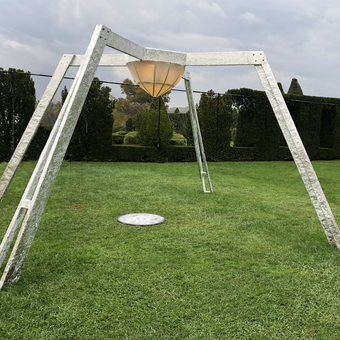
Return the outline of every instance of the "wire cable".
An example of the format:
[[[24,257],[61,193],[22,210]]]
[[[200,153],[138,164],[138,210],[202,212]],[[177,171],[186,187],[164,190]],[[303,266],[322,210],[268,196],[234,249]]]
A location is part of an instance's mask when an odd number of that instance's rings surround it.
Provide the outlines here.
[[[39,74],[27,72],[12,71],[0,70],[0,72],[7,73],[16,73],[30,75],[30,76],[47,77],[51,78],[52,76],[53,75]],[[134,84],[129,84],[118,82],[104,80],[92,80],[95,82],[99,82],[105,84],[119,85],[130,86],[138,87],[140,85]],[[285,99],[286,101],[297,102],[316,104],[326,105],[330,105],[334,106],[337,104],[331,103],[317,102],[311,101],[299,100],[289,99]],[[248,96],[235,94],[214,92],[214,95],[239,96],[237,97],[250,97]],[[208,91],[202,91],[194,90],[191,92],[199,94],[206,94],[210,92]],[[186,92],[186,90],[184,89],[173,89],[170,91],[179,92]],[[73,80],[76,78],[72,77],[65,77],[63,79],[69,80]],[[268,97],[264,97],[262,98],[266,98]]]

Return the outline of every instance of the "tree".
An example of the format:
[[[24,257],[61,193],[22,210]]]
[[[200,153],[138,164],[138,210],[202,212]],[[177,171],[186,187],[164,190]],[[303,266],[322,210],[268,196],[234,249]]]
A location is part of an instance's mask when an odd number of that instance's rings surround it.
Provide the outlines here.
[[[192,126],[191,122],[190,111],[188,110],[185,115],[186,119],[185,131],[184,131],[183,135],[187,140],[187,145],[194,145],[194,141],[193,137]]]
[[[63,89],[61,92],[61,98],[63,104],[66,100],[68,93],[68,91],[65,85]]]
[[[34,82],[29,73],[24,73],[24,71],[11,68],[6,72],[1,72],[4,69],[0,68],[0,152],[1,156],[0,161],[8,160],[20,140],[29,121],[35,109],[36,102]]]
[[[200,100],[197,112],[199,120],[203,141],[208,146],[210,145],[217,149],[220,148],[229,148],[231,139],[230,133],[230,129],[232,121],[232,96],[215,94],[213,90],[211,90],[206,93],[202,94]]]
[[[126,98],[118,98],[115,107],[113,114],[115,119],[115,125],[120,125],[125,126],[128,119],[130,118],[134,119],[138,112],[144,112],[146,108],[150,106],[152,100],[152,96],[146,92],[141,88],[130,80],[131,79],[126,78],[121,86],[121,93],[126,95]]]
[[[138,138],[141,145],[150,146],[158,146],[158,142],[160,147],[168,145],[173,135],[173,125],[169,118],[164,102],[160,97],[156,97],[158,98],[153,98],[150,108],[145,110],[144,112],[140,112],[137,114],[135,122],[138,133]],[[159,106],[160,108],[160,117],[159,114]]]
[[[174,112],[169,114],[169,116],[174,126],[174,131],[182,135],[185,135],[186,131],[187,120],[186,119],[186,115],[185,113],[181,113],[179,109],[177,107]]]
[[[145,91],[140,87],[133,82],[128,78],[127,78],[123,81],[123,85],[120,85],[121,89],[121,93],[126,95],[126,101],[130,103],[135,103],[144,104],[146,103],[151,104],[153,98],[150,94]]]
[[[297,79],[295,78],[292,79],[288,92],[287,93],[287,94],[292,95],[303,95],[303,92],[300,85],[299,84]]]
[[[134,124],[132,118],[129,118],[126,123],[126,131],[129,132],[134,130]]]
[[[126,78],[121,86],[121,93],[126,95],[126,98],[118,98],[114,111],[115,125],[120,125],[125,126],[127,120],[130,118],[134,119],[138,112],[143,112],[150,107],[153,97],[133,82],[130,79]],[[162,97],[166,107],[167,107],[170,100],[169,95],[171,91],[170,91],[165,94]]]
[[[41,122],[41,125],[44,126],[51,128],[53,128],[52,127],[57,119],[58,116],[62,107],[62,102],[60,101],[51,101],[46,111]]]
[[[98,78],[94,78],[90,88],[71,140],[66,155],[74,160],[104,160],[108,158],[110,153],[112,142],[112,128],[113,122],[112,111],[114,107],[114,101],[111,99],[110,94],[111,89],[109,87],[103,86]],[[65,87],[62,93],[62,100],[65,101],[67,94],[67,90]]]
[[[284,95],[285,94],[283,88],[282,84],[279,82],[277,84],[279,88],[282,95]]]
[[[233,107],[237,109],[238,115],[236,125],[237,131],[236,135],[234,139],[234,145],[240,147],[253,147],[257,140],[258,140],[258,136],[256,136],[256,130],[254,126],[256,119],[260,117],[258,112],[265,112],[265,108],[263,105],[263,100],[254,95],[254,90],[243,88],[239,90],[229,90],[228,93],[235,96],[233,98]]]
[[[146,104],[151,104],[153,97],[134,82],[133,82],[128,78],[126,78],[121,86],[121,93],[126,95],[126,100],[129,104],[133,103]],[[166,108],[170,100],[169,94],[172,92],[170,91],[162,95],[162,97]]]

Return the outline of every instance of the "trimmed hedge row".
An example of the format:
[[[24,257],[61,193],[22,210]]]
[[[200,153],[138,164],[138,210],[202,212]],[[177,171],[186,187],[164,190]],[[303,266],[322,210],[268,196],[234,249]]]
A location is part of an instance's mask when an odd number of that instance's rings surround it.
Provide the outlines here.
[[[40,126],[37,131],[36,134],[30,144],[24,156],[24,160],[28,161],[29,160],[37,160],[39,157],[47,141],[50,134],[50,130]],[[12,156],[13,153],[11,149],[3,144],[0,144],[0,163],[3,162],[8,162]]]
[[[149,146],[129,145],[113,145],[112,148],[111,158],[110,161],[138,162],[167,162],[165,161],[174,162],[189,162],[196,161],[195,149],[191,146],[168,146],[158,150],[154,147]]]
[[[252,160],[279,160],[292,159],[288,148],[281,148],[287,146],[272,109],[264,92],[246,89],[228,91],[229,94],[233,94],[233,105],[238,108],[239,112],[238,123],[234,146],[239,147],[252,147],[246,152]],[[324,159],[338,159],[340,156],[340,99],[295,95],[284,95],[285,101],[299,133],[308,154],[311,160]]]
[[[218,125],[213,122],[216,117],[212,117],[213,124],[209,126],[202,121],[202,133],[206,156],[208,161],[274,161],[293,160],[290,152],[285,142],[274,114],[264,92],[247,89],[229,90],[227,95],[232,97],[232,107],[238,109],[238,121],[233,148],[229,146],[229,141],[224,145],[217,143],[205,141],[204,132],[214,133],[213,128]],[[311,160],[328,160],[340,158],[340,99],[292,95],[284,95],[289,110],[309,156]],[[195,150],[193,146],[170,145],[159,150],[154,147],[147,147],[136,145],[103,145],[95,154],[89,153],[88,161],[130,161],[139,162],[196,161]],[[24,159],[37,159],[49,135],[49,131],[40,127],[38,132],[31,144]],[[230,103],[222,98],[218,101],[218,97],[212,95],[204,98],[204,104],[212,113],[211,108],[220,105],[227,105],[230,112]],[[229,116],[223,128],[228,130],[228,136],[230,136],[232,122]],[[219,107],[219,126],[221,126],[221,119],[224,108]],[[1,149],[0,154],[10,156],[10,150]],[[74,157],[70,160],[83,161],[83,157]],[[125,133],[117,133],[121,139],[125,137]],[[203,113],[202,108],[198,112]]]
[[[34,160],[38,159],[49,137],[51,130],[50,128],[45,128],[41,126],[40,126],[37,131],[34,137],[29,146],[24,158],[26,160]]]
[[[277,121],[270,104],[264,92],[248,89],[228,90],[228,95],[232,97],[232,106],[238,110],[238,121],[235,138],[234,147],[221,147],[221,143],[213,143],[206,141],[204,121],[201,123],[203,139],[207,161],[279,161],[292,160],[291,154],[284,139]],[[295,95],[284,95],[287,105],[308,154],[311,160],[328,160],[340,158],[340,99]],[[132,161],[157,161],[161,158],[168,161],[196,161],[194,147],[185,147],[172,149],[168,147],[157,153],[156,149],[146,149],[142,147],[124,145],[126,146],[114,146],[114,155],[113,160]],[[202,112],[206,106],[210,110],[218,104],[215,94],[210,96],[204,96],[204,101],[199,102],[205,107],[198,108],[198,112]],[[226,129],[231,130],[231,120],[228,118]],[[212,128],[216,126],[214,122],[215,116],[211,113]],[[220,100],[219,105],[231,105],[226,101]],[[219,112],[223,112],[223,108],[219,107]]]
[[[159,152],[156,147],[151,147],[135,145],[113,145],[111,151],[111,157],[106,160],[116,162],[118,161],[129,162],[196,162],[195,148],[192,146],[169,146],[159,150]],[[208,147],[205,146],[205,151],[208,161],[251,161],[258,160],[259,156],[254,147],[231,147],[228,153],[224,150],[221,150],[217,153]],[[278,158],[281,160],[291,160],[292,158],[288,147],[280,147],[278,151]],[[331,154],[326,152],[330,149],[326,149],[325,159],[333,159]]]

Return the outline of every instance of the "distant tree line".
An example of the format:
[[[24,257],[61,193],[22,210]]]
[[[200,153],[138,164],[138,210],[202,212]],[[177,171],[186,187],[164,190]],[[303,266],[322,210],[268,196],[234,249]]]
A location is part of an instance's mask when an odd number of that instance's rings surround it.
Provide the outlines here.
[[[110,88],[95,78],[90,89],[65,156],[67,160],[114,161],[120,160],[155,161],[165,160],[182,161],[195,160],[190,118],[189,113],[182,113],[177,109],[172,114],[167,113],[169,94],[160,99],[153,98],[128,79],[124,80],[121,89],[125,97],[116,99],[110,96]],[[197,109],[207,159],[211,161],[242,160],[285,160],[292,159],[273,112],[264,92],[247,89],[234,89],[222,94],[216,93],[212,90],[202,94]],[[334,159],[340,157],[340,99],[304,96],[297,79],[293,79],[287,94],[283,92],[282,84],[278,84],[309,155],[311,159]],[[36,106],[34,83],[29,74],[20,70],[11,69],[0,73],[0,161],[8,161],[17,145]],[[46,112],[40,127],[26,154],[25,159],[37,159],[42,151],[53,125],[67,96],[67,89],[63,88],[61,101],[52,102]],[[119,149],[123,143],[124,147]]]
[[[265,92],[242,88],[228,91],[224,94],[217,94],[212,90],[202,94],[197,107],[197,111],[207,159],[211,161],[246,160],[293,160]],[[309,156],[312,159],[336,159],[340,157],[340,99],[305,96],[296,78],[293,78],[287,94],[285,94],[281,84],[278,84]],[[117,155],[116,160],[153,160],[150,150],[132,148],[132,154],[128,148],[119,149],[113,147]],[[188,113],[185,120],[178,110],[169,116],[178,132],[181,127],[182,135],[186,137],[188,146],[193,144],[190,121]],[[175,159],[173,150],[168,146],[164,152],[164,159]],[[180,149],[186,161],[194,154],[185,153]]]
[[[112,128],[114,120],[112,113],[116,101],[110,97],[111,88],[103,85],[98,78],[94,78],[88,93],[66,153],[65,158],[71,161],[102,161],[110,159],[111,148],[112,144]],[[68,94],[67,88],[65,86],[61,94],[62,99],[62,103],[64,103]]]
[[[232,157],[244,160],[291,160],[292,158],[268,99],[263,91],[256,91],[249,89],[240,89],[238,90],[229,90],[228,93],[233,96],[233,105],[238,111],[238,121]],[[300,87],[294,78],[288,92],[289,93],[283,95],[289,111],[292,117],[310,159],[338,159],[340,156],[340,100],[335,98],[327,98],[303,95]]]
[[[11,68],[6,71],[0,68],[0,161],[8,161],[19,142],[36,106],[36,100],[34,83],[30,75],[21,70]],[[40,140],[46,141],[48,134],[43,128],[39,129],[26,154],[24,159],[36,159],[42,150]]]
[[[99,79],[95,78],[91,85],[85,104],[82,110],[65,157],[71,160],[107,160],[111,154],[113,117],[112,112],[116,101],[110,95],[111,88],[102,85]],[[35,94],[34,83],[29,73],[26,73],[21,70],[9,69],[7,72],[0,68],[0,162],[9,160],[18,144],[33,113],[37,104]],[[40,126],[25,155],[24,160],[38,159],[42,150],[45,145],[51,130],[58,116],[63,103],[67,95],[67,89],[62,90],[62,101],[51,102],[46,111]]]

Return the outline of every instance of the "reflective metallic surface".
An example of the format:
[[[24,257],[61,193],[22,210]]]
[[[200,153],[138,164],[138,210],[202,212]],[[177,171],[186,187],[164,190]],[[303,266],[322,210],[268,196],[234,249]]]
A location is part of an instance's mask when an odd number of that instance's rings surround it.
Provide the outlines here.
[[[129,225],[143,226],[147,226],[154,225],[162,223],[165,220],[163,216],[153,214],[145,213],[135,213],[133,214],[129,214],[118,217],[119,218],[117,220],[121,223]]]
[[[205,154],[203,144],[202,138],[200,130],[199,122],[193,97],[193,93],[191,87],[191,78],[189,72],[186,71],[183,77],[185,84],[188,102],[193,135],[195,149],[197,162],[198,163],[199,171],[201,182],[202,189],[204,193],[212,193],[213,191],[209,173]],[[209,190],[206,189],[205,178],[208,182]]]

